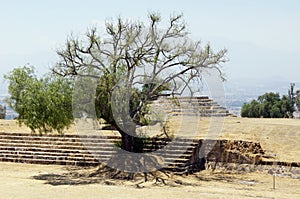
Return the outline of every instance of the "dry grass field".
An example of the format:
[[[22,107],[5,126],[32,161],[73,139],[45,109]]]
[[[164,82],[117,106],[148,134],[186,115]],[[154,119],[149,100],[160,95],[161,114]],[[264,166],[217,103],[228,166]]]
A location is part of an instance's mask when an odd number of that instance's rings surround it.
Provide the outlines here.
[[[224,118],[201,118],[197,124],[191,124],[196,122],[196,120],[186,117],[181,119],[175,117],[171,119],[171,129],[178,134],[189,136],[192,136],[204,138],[210,138],[212,133],[214,139],[217,135],[219,139],[238,140],[243,140],[256,142],[260,142],[263,148],[268,154],[275,155],[275,159],[279,161],[290,162],[294,161],[296,162],[300,162],[300,120],[294,119],[271,119],[235,118],[230,117]],[[198,125],[199,132],[194,135],[193,130]],[[180,125],[184,132],[188,132],[189,134],[182,133],[182,130],[178,131]],[[220,131],[217,134],[214,130]]]
[[[0,162],[0,198],[114,198],[226,198],[300,198],[300,179],[284,175],[276,177],[276,189],[273,191],[273,176],[265,171],[243,172],[237,172],[222,169],[217,170],[213,173],[209,170],[200,172],[196,174],[187,176],[173,176],[166,185],[161,184],[157,184],[153,181],[142,183],[137,187],[137,182],[128,182],[106,181],[88,178],[84,175],[73,175],[69,167],[53,165],[35,165]],[[224,139],[246,140],[251,141],[260,142],[263,148],[268,154],[272,154],[276,160],[289,162],[290,161],[300,162],[300,120],[288,119],[261,119],[233,118],[229,117],[222,120],[206,118],[202,118],[197,121],[189,117],[182,118],[175,117],[170,119],[169,130],[176,135],[194,137],[216,137]],[[0,123],[0,132],[7,132],[28,133],[31,131],[25,127],[19,127],[15,121],[8,121],[2,120]],[[65,133],[76,133],[76,128],[72,127]],[[222,129],[216,134],[208,133],[210,128],[212,131]],[[45,176],[38,180],[35,176]],[[81,170],[76,172],[86,172],[89,170]],[[299,169],[297,174],[300,175]],[[196,129],[198,133],[194,133]]]

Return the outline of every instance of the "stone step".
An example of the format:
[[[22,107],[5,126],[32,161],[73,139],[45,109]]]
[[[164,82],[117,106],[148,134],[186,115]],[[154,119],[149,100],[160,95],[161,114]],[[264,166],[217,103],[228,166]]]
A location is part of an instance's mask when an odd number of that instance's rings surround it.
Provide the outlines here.
[[[182,98],[172,99],[168,98],[166,99],[162,99],[157,101],[168,102],[172,103],[174,100],[174,102],[178,101],[182,103],[185,102],[198,102],[196,103],[205,102],[213,102],[213,100],[211,99],[204,99],[188,98]]]
[[[88,142],[84,140],[83,139],[80,143],[79,141],[75,142],[70,142],[56,141],[52,141],[42,140],[44,141],[36,140],[26,140],[12,139],[2,138],[4,139],[0,139],[0,146],[2,142],[3,143],[7,143],[8,145],[13,144],[23,144],[42,145],[53,145],[58,146],[62,145],[67,146],[104,146],[110,146],[115,145],[115,143],[107,142]]]
[[[24,153],[27,154],[33,153],[34,154],[53,154],[51,155],[58,154],[56,155],[65,154],[69,155],[74,154],[78,154],[91,155],[91,152],[94,156],[99,154],[100,156],[105,155],[112,155],[116,153],[116,150],[75,150],[63,149],[45,148],[41,148],[35,147],[31,148],[27,147],[11,147],[13,146],[5,147],[1,147],[0,145],[0,151],[1,153],[6,152],[10,152],[22,154]],[[170,150],[163,150],[157,153],[159,155],[163,157],[168,157],[172,158],[177,157],[189,157],[189,153],[193,152],[192,151],[192,148],[191,148],[187,150],[183,149],[181,150],[180,148],[175,150],[176,149],[171,148]]]
[[[208,112],[223,111],[227,111],[227,109],[222,107],[202,107],[191,106],[187,107],[173,107],[160,109],[160,110],[173,111],[182,111],[180,112],[186,111],[184,112],[191,111]]]
[[[183,170],[188,168],[187,165],[187,163],[175,162],[170,162],[165,165],[168,165],[163,168],[165,169],[169,169],[178,170],[176,169],[180,170]]]
[[[65,162],[71,161],[80,162],[97,163],[109,161],[113,156],[106,156],[96,157],[92,156],[90,157],[84,156],[80,157],[68,156],[59,156],[57,153],[55,156],[51,155],[41,154],[40,155],[34,154],[18,154],[6,153],[2,153],[1,155],[0,153],[0,158],[4,159],[6,158],[11,159],[9,158],[20,159],[29,159],[42,160],[61,161],[67,161]]]
[[[153,110],[157,109],[157,110],[165,112],[165,114],[168,114],[174,116],[188,116],[211,117],[225,117],[233,115],[231,114],[230,114],[228,110],[224,107],[220,106],[218,103],[207,97],[203,98],[191,97],[193,98],[187,97],[178,97],[175,99],[167,97],[162,97],[151,103],[150,106]]]
[[[31,147],[52,148],[57,148],[66,149],[70,148],[74,149],[80,149],[84,148],[93,149],[97,150],[98,148],[101,149],[109,149],[114,148],[116,147],[114,143],[91,143],[79,142],[73,143],[53,142],[40,142],[32,141],[32,142],[20,140],[0,140],[0,146],[6,146],[8,145],[14,147]],[[172,142],[171,144],[167,145],[156,145],[163,148],[170,149],[184,148],[187,149],[198,145],[199,144],[193,141],[195,140],[176,140],[176,142]],[[153,143],[146,143],[146,147],[147,147],[151,148],[152,144]]]
[[[93,162],[98,163],[102,161],[107,161],[113,156],[105,156],[97,158],[93,156],[76,156],[60,154],[53,154],[41,153],[39,154],[35,153],[31,154],[17,153],[7,153],[2,152],[0,155],[0,159],[2,160],[7,159],[13,159],[26,160],[30,159],[35,160],[42,160],[46,162],[49,161],[55,161],[54,163],[56,164],[56,161],[61,162],[64,161],[69,162],[67,161],[84,162]],[[164,161],[165,165],[172,166],[179,166],[186,165],[190,159],[186,158],[171,158],[173,157],[167,158],[165,156]],[[58,163],[61,164],[63,163]]]
[[[31,137],[48,138],[64,138],[68,139],[77,138],[94,138],[92,139],[99,138],[115,139],[119,139],[121,137],[117,135],[109,135],[105,136],[101,135],[97,135],[91,134],[87,135],[79,134],[46,134],[42,135],[31,133],[12,133],[0,132],[0,135],[5,135],[10,136],[8,135],[23,136]]]
[[[0,151],[22,151],[39,152],[44,152],[61,153],[71,153],[88,154],[92,154],[90,153],[97,154],[113,154],[117,151],[113,150],[90,150],[82,149],[84,150],[74,149],[59,149],[51,148],[29,147],[18,147],[4,146],[0,146]]]
[[[55,145],[50,143],[46,144],[40,144],[22,143],[9,143],[9,146],[12,147],[19,147],[42,148],[47,148],[54,149],[52,148],[61,149],[73,149],[84,150],[86,149],[98,151],[96,150],[112,150],[117,147],[116,146],[112,144],[109,146],[100,146],[102,145],[96,146],[87,146],[83,145],[79,146],[75,145]],[[0,142],[0,147],[7,146],[8,144],[4,142]]]
[[[0,154],[7,154],[24,155],[42,156],[58,156],[73,157],[77,157],[86,158],[84,157],[93,158],[97,158],[95,159],[104,158],[108,158],[112,157],[115,153],[108,153],[110,154],[104,153],[93,154],[89,153],[62,153],[58,152],[40,151],[18,151],[4,150],[0,150]]]
[[[167,147],[166,147],[160,150],[160,153],[174,153],[172,154],[176,153],[180,154],[192,152],[194,148],[193,146],[188,147],[178,146],[169,146]]]
[[[187,164],[189,160],[190,159],[180,158],[164,158],[164,162],[169,165],[174,163]]]
[[[8,157],[6,158],[0,157],[0,161],[11,162],[21,163],[38,164],[53,164],[64,165],[81,166],[96,166],[100,164],[96,162],[76,161],[69,161],[55,160],[39,159],[35,159],[27,158],[29,159],[22,158]]]
[[[115,153],[109,153],[101,152],[93,154],[87,153],[84,151],[86,153],[70,153],[68,150],[68,153],[62,153],[59,151],[55,152],[47,151],[33,151],[29,150],[25,151],[20,150],[16,151],[8,150],[0,150],[1,155],[10,155],[14,156],[27,158],[31,157],[31,158],[35,157],[48,158],[53,159],[58,158],[60,159],[64,157],[64,159],[73,158],[83,159],[87,158],[96,159],[105,157],[106,158],[112,157]],[[179,154],[177,150],[174,154],[172,150],[170,154],[170,151],[169,153],[167,152],[162,154],[161,157],[163,157],[165,161],[172,162],[187,162],[189,157],[189,155],[188,154],[180,153]]]
[[[28,159],[35,159],[48,160],[52,160],[69,161],[76,161],[93,162],[98,162],[98,160],[92,157],[81,157],[65,156],[58,156],[60,155],[55,156],[51,156],[43,154],[39,155],[35,154],[21,154],[5,153],[1,153],[0,156],[2,158],[11,158]]]
[[[166,153],[162,154],[159,154],[157,155],[163,158],[170,159],[178,158],[183,159],[188,159],[190,158],[190,154],[172,153],[174,154],[170,153]]]
[[[178,112],[176,113],[171,113],[172,116],[191,116],[206,117],[226,117],[231,115],[227,113],[228,114],[207,114],[191,113],[184,113]]]
[[[10,134],[0,133],[0,161],[21,162],[25,163],[46,164],[78,165],[96,165],[100,162],[109,160],[118,152],[114,142],[121,141],[120,137],[113,137],[109,138],[98,136],[89,136],[79,137],[75,135],[65,137],[55,136],[33,136],[29,134]],[[199,141],[191,138],[178,137],[176,140],[164,139],[150,139],[147,144],[148,150],[153,150],[152,144],[156,143],[155,148],[159,147],[163,148],[158,152],[164,160],[167,169],[172,169],[183,173],[194,148],[199,144]]]
[[[195,107],[193,106],[198,107],[221,107],[220,105],[214,102],[180,102],[176,104],[167,102],[160,102],[162,103],[152,104],[151,103],[150,107],[161,107],[159,108],[166,107],[174,107],[172,108],[179,107]]]
[[[184,115],[188,114],[192,114],[196,115],[195,114],[200,116],[203,115],[226,115],[229,113],[226,111],[203,111],[205,112],[197,111],[198,110],[193,111],[187,110],[189,111],[183,110],[179,111],[175,110],[177,111],[172,111],[171,114],[179,114]]]
[[[216,109],[223,110],[228,110],[224,107],[222,107],[218,105],[206,105],[208,104],[202,105],[198,105],[198,104],[196,105],[189,105],[173,106],[169,105],[159,106],[150,106],[153,108],[150,110],[157,111],[159,110],[164,111],[171,111],[175,109],[175,110],[179,109],[178,110],[182,109],[182,110],[186,109],[199,110],[213,110],[211,109],[218,110]]]
[[[182,107],[184,108],[177,107],[173,107],[167,108],[169,107],[166,107],[156,110],[156,112],[158,111],[162,111],[166,113],[173,112],[205,112],[210,113],[223,112],[227,112],[229,111],[225,108],[221,107]]]
[[[29,134],[8,133],[0,133],[0,139],[6,138],[7,139],[29,140],[37,140],[56,141],[71,142],[75,142],[84,140],[88,142],[109,142],[120,141],[122,137],[118,136],[98,136],[86,135],[88,136],[80,135],[71,135],[57,136],[53,135],[51,136],[49,135],[41,136]]]
[[[162,145],[159,145],[160,147],[165,148],[174,147],[172,146],[177,147],[193,147],[198,145],[198,143],[192,141],[176,140],[177,141],[173,141]],[[152,143],[145,143],[145,146],[149,146],[147,147],[153,146]]]

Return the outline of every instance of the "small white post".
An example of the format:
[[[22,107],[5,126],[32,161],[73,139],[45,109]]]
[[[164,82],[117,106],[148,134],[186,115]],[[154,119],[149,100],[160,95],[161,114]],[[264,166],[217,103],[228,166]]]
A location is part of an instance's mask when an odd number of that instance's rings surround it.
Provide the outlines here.
[[[275,181],[276,173],[274,171],[273,178],[273,188],[275,191]]]

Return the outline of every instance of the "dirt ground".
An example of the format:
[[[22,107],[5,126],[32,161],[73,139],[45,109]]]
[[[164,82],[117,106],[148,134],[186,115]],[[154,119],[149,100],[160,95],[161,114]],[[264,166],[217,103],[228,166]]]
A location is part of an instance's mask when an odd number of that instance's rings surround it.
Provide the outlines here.
[[[36,165],[13,163],[2,163],[0,165],[0,198],[96,198],[201,198],[296,198],[300,198],[300,180],[286,177],[276,177],[276,186],[274,191],[273,186],[273,176],[269,174],[257,172],[251,173],[232,173],[224,171],[216,171],[212,174],[211,171],[204,171],[194,175],[179,177],[173,177],[171,182],[167,182],[168,186],[161,183],[155,184],[154,181],[143,183],[138,186],[136,182],[127,182],[122,184],[114,181],[104,181],[99,182],[93,178],[82,179],[82,177],[72,177],[62,178],[62,176],[67,176],[70,172],[68,168],[63,166],[47,165]]]
[[[74,171],[68,167],[53,165],[36,165],[0,162],[0,199],[5,198],[121,198],[233,198],[300,198],[300,178],[293,178],[287,175],[276,176],[276,190],[273,189],[273,176],[267,172],[263,171],[247,172],[234,172],[226,170],[218,170],[213,173],[209,170],[200,172],[196,174],[182,177],[173,176],[166,185],[152,181],[140,184],[138,187],[136,182],[126,182],[122,183],[109,180],[105,181],[95,178],[83,177],[79,175],[74,175]],[[201,118],[199,121],[189,117],[182,118],[176,117],[171,119],[170,124],[170,131],[173,131],[175,135],[179,135],[201,137],[215,137],[229,139],[247,140],[260,142],[264,150],[274,155],[275,159],[283,161],[293,161],[300,162],[300,120],[288,119],[253,119],[241,118],[209,119]],[[31,131],[25,127],[19,127],[15,121],[8,121],[2,120],[0,123],[0,132],[9,132],[28,133]],[[71,127],[67,133],[76,133],[76,127]],[[212,133],[220,130],[222,131],[216,133]],[[85,172],[81,170],[77,172]]]

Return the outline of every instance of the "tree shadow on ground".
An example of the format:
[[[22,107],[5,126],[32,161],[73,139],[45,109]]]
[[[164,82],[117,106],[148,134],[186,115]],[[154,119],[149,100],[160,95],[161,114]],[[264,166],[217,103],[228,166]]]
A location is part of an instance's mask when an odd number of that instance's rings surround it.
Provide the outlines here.
[[[92,184],[115,185],[119,185],[125,182],[131,181],[133,183],[130,185],[135,185],[139,188],[143,188],[145,184],[144,177],[140,175],[131,180],[127,180],[127,174],[120,175],[120,173],[111,169],[99,171],[99,167],[96,171],[96,168],[91,169],[82,171],[81,169],[76,168],[68,169],[69,171],[65,173],[59,174],[51,173],[53,174],[42,174],[31,177],[36,180],[45,181],[45,184],[49,184],[54,186],[67,185],[85,185]],[[243,179],[241,175],[235,176],[231,173],[220,173],[202,174],[201,172],[186,176],[181,176],[173,175],[167,179],[168,183],[163,182],[159,183],[159,181],[150,178],[148,182],[155,186],[157,185],[160,186],[160,185],[173,187],[190,186],[199,186],[199,183],[206,181],[206,182],[215,181],[228,183],[235,184]],[[97,174],[95,176],[95,171]]]
[[[49,184],[54,186],[65,185],[80,185],[95,184],[99,184],[99,183],[107,185],[114,185],[114,182],[110,181],[110,179],[103,178],[102,176],[91,176],[90,174],[94,172],[98,169],[98,167],[90,166],[92,167],[66,166],[64,168],[65,172],[63,173],[55,173],[41,174],[33,176],[32,177],[33,179],[38,180],[45,181],[45,184]]]
[[[138,171],[141,167],[155,169],[155,165],[158,167],[157,159],[151,156],[151,157],[142,158],[136,157],[127,157],[126,159],[122,156],[116,156],[106,163],[114,167],[119,169],[114,169],[104,164],[100,164],[99,166],[95,167],[74,167],[68,166],[64,168],[67,170],[65,173],[54,174],[56,173],[48,174],[40,174],[32,177],[33,179],[45,181],[45,184],[49,184],[54,186],[65,185],[78,185],[95,184],[116,185],[121,184],[127,181],[131,181],[134,183],[140,183],[143,181],[153,180],[160,181],[165,184],[164,178],[169,178],[167,172],[157,170],[152,172],[143,172],[143,170]],[[146,160],[148,160],[148,164],[145,164]],[[127,171],[130,167],[131,171]],[[135,170],[139,172],[131,172]]]
[[[45,184],[49,184],[54,186],[67,185],[83,185],[92,184],[115,185],[119,185],[130,181],[133,185],[137,185],[138,188],[142,188],[138,185],[145,182],[145,176],[142,175],[144,174],[139,174],[135,175],[134,179],[128,179],[128,173],[121,173],[117,171],[114,171],[110,169],[110,170],[103,171],[100,173],[96,171],[98,173],[96,174],[95,175],[95,170],[93,171],[86,172],[83,174],[79,171],[72,172],[68,172],[61,174],[57,174],[53,173],[49,174],[42,174],[31,177],[36,180],[46,181],[45,182]],[[155,174],[151,174],[153,178],[157,179],[154,182],[150,175],[148,176],[149,182],[153,181],[155,185],[156,184],[160,182],[160,181]],[[161,183],[166,185],[164,181],[162,179]]]
[[[70,173],[65,173],[63,174],[42,174],[35,176],[33,176],[33,179],[46,181],[45,184],[49,184],[54,186],[65,185],[82,185],[99,183],[110,184],[112,184],[112,182],[105,181],[99,178],[92,177],[86,176],[82,176]]]

